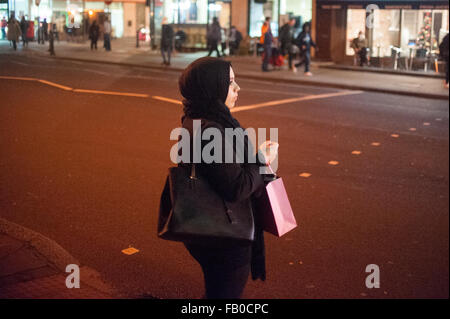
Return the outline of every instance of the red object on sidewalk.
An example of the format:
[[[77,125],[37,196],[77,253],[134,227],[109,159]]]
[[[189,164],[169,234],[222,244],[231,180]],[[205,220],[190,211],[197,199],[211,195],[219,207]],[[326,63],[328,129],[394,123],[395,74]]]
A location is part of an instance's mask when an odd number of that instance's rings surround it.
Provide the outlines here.
[[[34,40],[34,23],[33,21],[29,21],[28,23],[28,27],[26,35],[27,39],[27,40],[32,41]]]

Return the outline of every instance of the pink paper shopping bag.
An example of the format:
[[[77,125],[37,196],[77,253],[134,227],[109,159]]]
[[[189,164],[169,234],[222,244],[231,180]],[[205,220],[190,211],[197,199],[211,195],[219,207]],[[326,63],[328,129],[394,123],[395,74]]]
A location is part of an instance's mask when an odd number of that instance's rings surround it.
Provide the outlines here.
[[[285,189],[282,178],[277,178],[266,185],[266,191],[264,195],[258,199],[256,206],[261,219],[264,230],[276,236],[280,237],[296,227],[298,227]]]

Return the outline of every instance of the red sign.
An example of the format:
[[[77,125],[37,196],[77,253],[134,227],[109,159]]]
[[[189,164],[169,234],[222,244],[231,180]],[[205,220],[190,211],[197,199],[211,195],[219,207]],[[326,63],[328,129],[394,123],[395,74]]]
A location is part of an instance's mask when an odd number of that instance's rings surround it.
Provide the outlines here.
[[[105,2],[104,0],[105,4],[109,5],[114,1],[110,0],[105,0]]]

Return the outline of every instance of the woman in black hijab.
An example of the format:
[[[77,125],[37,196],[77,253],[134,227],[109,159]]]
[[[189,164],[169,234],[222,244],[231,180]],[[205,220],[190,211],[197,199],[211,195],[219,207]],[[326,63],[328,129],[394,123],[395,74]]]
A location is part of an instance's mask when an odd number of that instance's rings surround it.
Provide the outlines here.
[[[241,128],[240,123],[231,115],[230,110],[235,105],[240,87],[235,83],[234,74],[230,63],[216,58],[205,57],[195,61],[185,69],[179,80],[179,87],[183,97],[184,113],[182,120],[182,126],[190,132],[191,140],[193,146],[193,119],[201,119],[201,131],[211,127],[216,128],[222,133],[222,143],[225,144],[225,128]],[[230,243],[219,246],[210,243],[198,244],[184,243],[189,252],[202,267],[205,282],[206,298],[211,299],[225,298],[230,299],[240,298],[251,270],[253,280],[260,279],[265,281],[265,257],[263,231],[256,221],[254,241],[248,244],[242,244]],[[219,163],[201,163],[196,165],[197,173],[208,181],[212,188],[225,200],[236,205],[250,209],[252,199],[260,193],[264,185],[263,179],[259,172],[260,163],[249,163],[247,150],[252,147],[248,139],[244,139],[244,163],[227,163],[223,160]],[[236,147],[233,143],[233,149],[236,154]],[[203,146],[210,142],[205,140]]]

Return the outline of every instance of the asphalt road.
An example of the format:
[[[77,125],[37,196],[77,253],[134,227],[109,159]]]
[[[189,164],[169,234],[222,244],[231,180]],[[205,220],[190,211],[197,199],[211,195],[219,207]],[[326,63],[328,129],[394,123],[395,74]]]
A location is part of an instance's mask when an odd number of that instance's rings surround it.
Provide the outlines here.
[[[342,90],[240,79],[237,68],[236,79],[241,88],[238,107],[292,98],[305,97],[293,102],[241,111],[234,113],[244,127],[277,127],[279,131],[279,175],[283,177],[299,227],[281,238],[267,234],[267,282],[249,282],[244,293],[245,298],[419,298],[448,297],[449,189],[449,102],[375,93],[357,92],[347,95],[326,97]],[[169,139],[170,131],[180,125],[182,106],[153,98],[157,96],[180,100],[177,85],[178,73],[53,60],[24,53],[13,54],[0,52],[0,76],[36,78],[78,89],[149,94],[145,97],[73,92],[35,81],[0,79],[0,216],[39,232],[56,241],[84,264],[97,270],[126,296],[135,297],[150,295],[162,298],[200,298],[203,293],[202,271],[181,244],[161,240],[156,237],[157,208],[167,169],[171,164],[168,153],[174,142]],[[380,267],[380,289],[369,289],[365,287],[366,267],[371,263]],[[125,255],[120,251],[131,246],[139,250],[135,255]],[[300,177],[307,172],[311,177]]]

